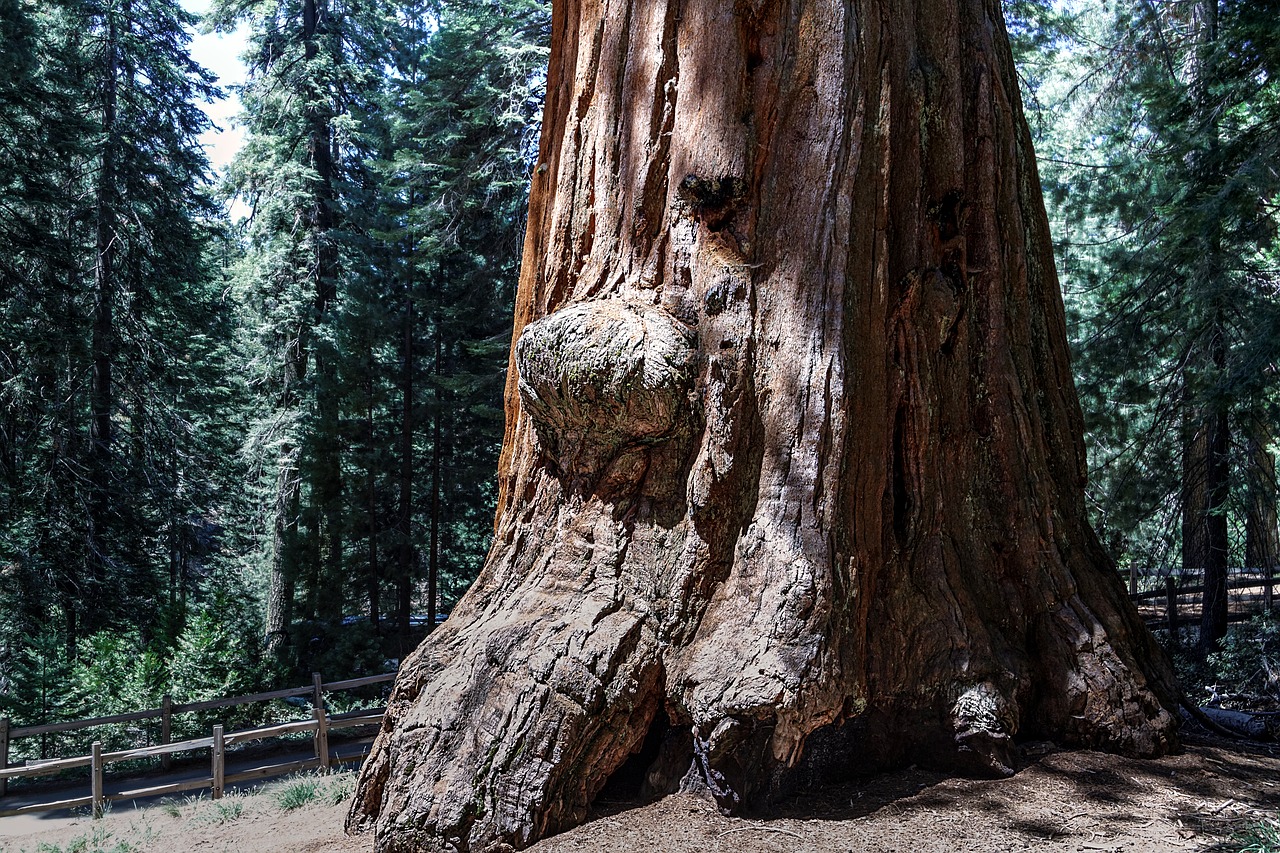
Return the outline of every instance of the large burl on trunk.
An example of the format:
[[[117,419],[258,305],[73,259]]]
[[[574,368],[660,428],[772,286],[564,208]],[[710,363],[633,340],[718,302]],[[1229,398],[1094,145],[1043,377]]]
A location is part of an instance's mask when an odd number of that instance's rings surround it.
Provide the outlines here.
[[[444,624],[403,664],[379,739],[362,772],[348,827],[375,828],[379,851],[516,849],[582,820],[595,796],[629,757],[648,794],[699,785],[727,809],[763,803],[794,785],[856,768],[913,762],[993,775],[1011,772],[1023,736],[1152,756],[1175,744],[1170,668],[1139,621],[1086,519],[1081,421],[1068,363],[1063,313],[1034,163],[998,0],[566,0],[555,7],[550,85],[518,303],[495,542],[481,577]]]

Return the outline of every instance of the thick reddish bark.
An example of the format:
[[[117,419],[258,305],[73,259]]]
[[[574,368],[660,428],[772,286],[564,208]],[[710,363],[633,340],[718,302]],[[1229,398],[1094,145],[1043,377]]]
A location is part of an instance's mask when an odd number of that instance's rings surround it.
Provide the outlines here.
[[[1274,576],[1276,566],[1280,559],[1280,525],[1277,512],[1277,485],[1275,459],[1270,449],[1270,428],[1259,418],[1249,420],[1247,431],[1246,463],[1247,469],[1246,555],[1245,566],[1260,571],[1267,580]],[[1269,584],[1264,590],[1264,601],[1267,610],[1271,610],[1273,602]]]
[[[1171,747],[1175,731],[1170,670],[1139,621],[1084,516],[1081,430],[1046,219],[996,0],[668,0],[567,0],[555,8],[549,90],[520,290],[495,543],[481,577],[444,624],[405,664],[357,791],[348,826],[376,828],[379,851],[515,849],[580,820],[603,785],[633,752],[642,756],[646,792],[702,786],[727,809],[768,800],[794,783],[862,767],[912,761],[985,773],[1011,772],[1016,735],[1151,755]]]

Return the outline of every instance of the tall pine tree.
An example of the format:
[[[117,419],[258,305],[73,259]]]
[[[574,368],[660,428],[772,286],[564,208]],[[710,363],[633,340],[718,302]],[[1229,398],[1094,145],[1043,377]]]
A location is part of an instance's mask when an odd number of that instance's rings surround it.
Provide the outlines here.
[[[141,624],[145,642],[164,647],[182,627],[179,608],[211,553],[225,471],[229,390],[222,380],[232,312],[209,269],[218,213],[208,192],[208,165],[196,137],[208,124],[198,102],[216,95],[210,76],[192,62],[188,52],[190,17],[175,0],[60,0],[45,4],[1,4],[7,64],[0,74],[6,170],[0,176],[0,300],[4,300],[0,353],[10,370],[3,386],[3,479],[0,566],[19,583],[6,585],[3,629],[11,661],[20,646],[55,632],[69,658],[82,637],[98,630]]]
[[[1083,403],[1090,416],[1096,497],[1103,529],[1133,564],[1176,561],[1206,574],[1206,604],[1200,630],[1203,648],[1211,648],[1226,630],[1226,567],[1247,557],[1231,523],[1267,516],[1265,511],[1244,512],[1246,502],[1275,494],[1274,476],[1260,489],[1256,474],[1268,472],[1266,438],[1249,440],[1275,412],[1274,366],[1280,353],[1280,305],[1275,298],[1275,200],[1280,182],[1272,166],[1280,150],[1277,72],[1280,7],[1275,2],[1191,1],[1118,7],[1110,16],[1094,10],[1102,23],[1076,51],[1079,82],[1072,91],[1079,135],[1052,138],[1048,172],[1055,179],[1057,207],[1069,236],[1062,263],[1077,316],[1077,348]]]

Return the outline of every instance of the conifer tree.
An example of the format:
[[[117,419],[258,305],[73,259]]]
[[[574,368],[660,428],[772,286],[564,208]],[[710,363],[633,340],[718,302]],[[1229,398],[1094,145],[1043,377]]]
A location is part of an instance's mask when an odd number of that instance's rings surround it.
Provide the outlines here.
[[[396,609],[400,637],[407,640],[417,552],[410,522],[420,506],[425,519],[426,613],[435,613],[445,589],[453,601],[478,570],[487,542],[494,495],[492,480],[502,428],[497,403],[504,378],[514,288],[520,257],[527,183],[541,102],[549,22],[547,6],[534,0],[507,0],[494,3],[414,3],[405,7],[398,34],[395,74],[388,87],[388,152],[378,168],[384,180],[386,239],[396,246],[401,280],[400,429],[399,510],[396,519]],[[415,431],[424,438],[421,465],[415,461]]]
[[[385,57],[381,36],[384,11],[380,3],[347,4],[337,0],[224,0],[213,7],[212,20],[218,27],[233,27],[242,20],[251,24],[250,79],[242,94],[249,138],[230,173],[231,188],[254,209],[247,228],[251,251],[245,289],[258,314],[258,390],[265,403],[255,441],[258,452],[275,458],[267,635],[279,650],[293,614],[295,591],[302,582],[308,616],[341,616],[344,541],[341,395],[337,346],[345,287],[344,248],[348,242],[347,184],[359,159],[356,116],[368,109]]]
[[[60,611],[57,634],[72,659],[80,638],[99,629],[139,623],[153,636],[177,624],[164,610],[192,580],[174,569],[199,550],[207,556],[225,446],[229,413],[213,410],[226,401],[226,383],[219,381],[229,328],[229,310],[207,268],[215,211],[208,194],[207,163],[196,137],[208,124],[197,103],[216,94],[208,74],[193,64],[186,49],[193,20],[175,0],[61,0],[46,4],[7,4],[2,10],[18,59],[0,85],[8,109],[2,110],[14,169],[0,178],[0,276],[5,307],[0,349],[13,372],[4,384],[4,507],[1,564],[23,580],[4,625],[15,637],[46,629],[50,610]]]
[[[1226,629],[1226,566],[1245,558],[1242,540],[1231,541],[1231,519],[1244,519],[1248,494],[1275,493],[1274,481],[1260,492],[1248,471],[1250,454],[1265,473],[1264,443],[1245,453],[1250,424],[1274,410],[1273,370],[1279,345],[1275,291],[1275,200],[1280,180],[1271,166],[1280,150],[1280,114],[1277,104],[1277,3],[1196,1],[1119,7],[1109,16],[1077,54],[1084,61],[1074,93],[1081,127],[1079,139],[1057,137],[1049,162],[1059,208],[1071,237],[1062,263],[1078,316],[1077,347],[1083,401],[1091,422],[1097,502],[1114,546],[1127,541],[1129,563],[1174,562],[1206,572],[1206,603],[1200,634],[1203,648],[1210,649]],[[1181,543],[1181,555],[1160,543]]]

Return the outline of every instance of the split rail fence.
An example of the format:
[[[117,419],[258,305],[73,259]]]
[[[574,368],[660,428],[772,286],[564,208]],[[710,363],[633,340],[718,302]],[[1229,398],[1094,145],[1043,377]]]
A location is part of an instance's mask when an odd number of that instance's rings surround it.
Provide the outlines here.
[[[50,810],[90,807],[95,818],[102,815],[106,801],[137,799],[209,788],[213,799],[219,799],[227,785],[315,768],[327,769],[337,763],[329,748],[329,733],[334,730],[381,724],[385,708],[376,708],[329,715],[324,705],[324,691],[335,692],[393,681],[395,673],[324,683],[317,672],[311,685],[240,696],[174,705],[166,695],[160,708],[96,718],[24,727],[11,727],[8,719],[0,718],[0,798],[7,795],[8,779],[52,775],[79,768],[89,768],[89,795],[50,802],[33,803],[7,809],[0,799],[0,817]],[[9,768],[10,743],[16,739],[156,718],[161,720],[160,745],[105,752],[101,741],[94,741],[89,755],[29,762]],[[171,742],[172,715],[310,695],[313,709],[312,718],[246,730],[225,732],[222,724],[213,725],[211,736]],[[158,757],[163,770],[170,770],[174,753],[210,750],[210,775],[106,794],[104,790],[104,769],[107,764]],[[311,731],[314,750],[313,758],[266,764],[231,774],[226,773],[227,750],[230,746]],[[367,744],[371,737],[353,742]]]
[[[1129,594],[1149,626],[1167,628],[1174,637],[1179,626],[1199,624],[1205,592],[1203,570],[1189,570],[1173,567],[1122,572],[1128,587]],[[1275,587],[1280,583],[1280,577],[1269,568],[1232,568],[1228,570],[1228,618],[1230,622],[1246,621],[1259,613],[1274,612],[1276,597]]]

